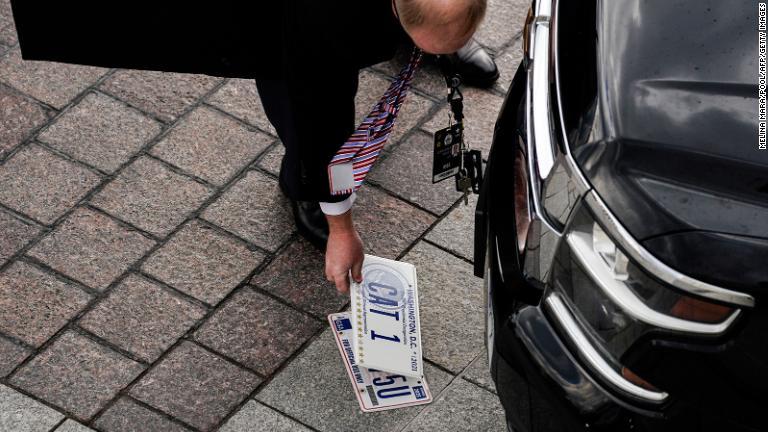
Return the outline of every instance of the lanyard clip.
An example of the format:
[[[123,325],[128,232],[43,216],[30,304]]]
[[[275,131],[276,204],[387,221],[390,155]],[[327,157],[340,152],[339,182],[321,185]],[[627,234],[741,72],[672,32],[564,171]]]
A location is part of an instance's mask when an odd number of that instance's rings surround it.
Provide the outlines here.
[[[460,74],[456,72],[454,67],[450,61],[446,56],[442,55],[438,57],[438,65],[444,78],[449,91],[448,92],[447,100],[450,106],[453,116],[458,124],[463,128],[463,95],[459,87],[462,85],[462,79]]]

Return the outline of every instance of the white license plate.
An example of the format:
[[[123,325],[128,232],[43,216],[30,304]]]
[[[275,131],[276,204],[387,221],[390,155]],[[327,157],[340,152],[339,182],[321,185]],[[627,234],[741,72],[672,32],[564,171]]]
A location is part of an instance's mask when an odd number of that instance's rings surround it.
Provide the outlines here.
[[[350,289],[352,320],[355,337],[355,353],[359,364],[368,368],[377,369],[417,378],[423,376],[423,367],[419,317],[419,306],[415,266],[410,264],[369,255],[365,255],[362,271],[363,283],[353,283]]]
[[[433,399],[425,378],[416,378],[362,367],[356,361],[354,350],[353,332],[350,312],[342,312],[328,316],[339,349],[362,411],[369,412],[386,410],[430,403]]]

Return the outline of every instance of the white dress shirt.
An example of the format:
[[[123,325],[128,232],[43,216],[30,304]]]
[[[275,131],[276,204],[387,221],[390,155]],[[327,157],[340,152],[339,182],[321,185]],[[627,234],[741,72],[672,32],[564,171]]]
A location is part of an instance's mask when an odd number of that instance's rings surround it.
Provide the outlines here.
[[[333,203],[325,202],[320,202],[320,207],[324,214],[333,216],[342,214],[348,211],[352,206],[356,198],[356,192],[352,192],[350,196],[346,199],[342,201]]]

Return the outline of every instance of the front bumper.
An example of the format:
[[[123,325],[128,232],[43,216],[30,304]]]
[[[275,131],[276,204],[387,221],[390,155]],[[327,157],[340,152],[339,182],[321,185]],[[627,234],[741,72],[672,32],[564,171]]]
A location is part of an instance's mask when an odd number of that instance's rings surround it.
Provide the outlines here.
[[[555,320],[542,305],[528,305],[517,302],[511,309],[509,304],[500,304],[499,299],[507,296],[499,290],[508,288],[501,282],[495,255],[489,255],[485,278],[488,313],[487,344],[492,377],[509,423],[515,432],[585,432],[589,431],[640,432],[713,432],[717,431],[754,432],[760,430],[727,419],[736,416],[753,417],[761,409],[746,395],[734,396],[728,408],[709,411],[679,400],[658,410],[646,410],[639,406],[629,404],[597,382],[575,357],[556,327]],[[732,407],[739,407],[743,412],[735,411]]]

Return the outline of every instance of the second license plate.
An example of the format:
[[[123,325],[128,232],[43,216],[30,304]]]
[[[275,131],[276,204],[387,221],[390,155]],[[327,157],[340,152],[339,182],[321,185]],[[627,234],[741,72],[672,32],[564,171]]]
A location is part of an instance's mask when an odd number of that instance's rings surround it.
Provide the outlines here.
[[[433,399],[425,378],[415,378],[366,368],[359,365],[356,360],[354,352],[354,340],[351,320],[349,312],[328,315],[328,319],[334,332],[336,341],[361,409],[365,412],[369,412],[386,410],[430,403]]]

